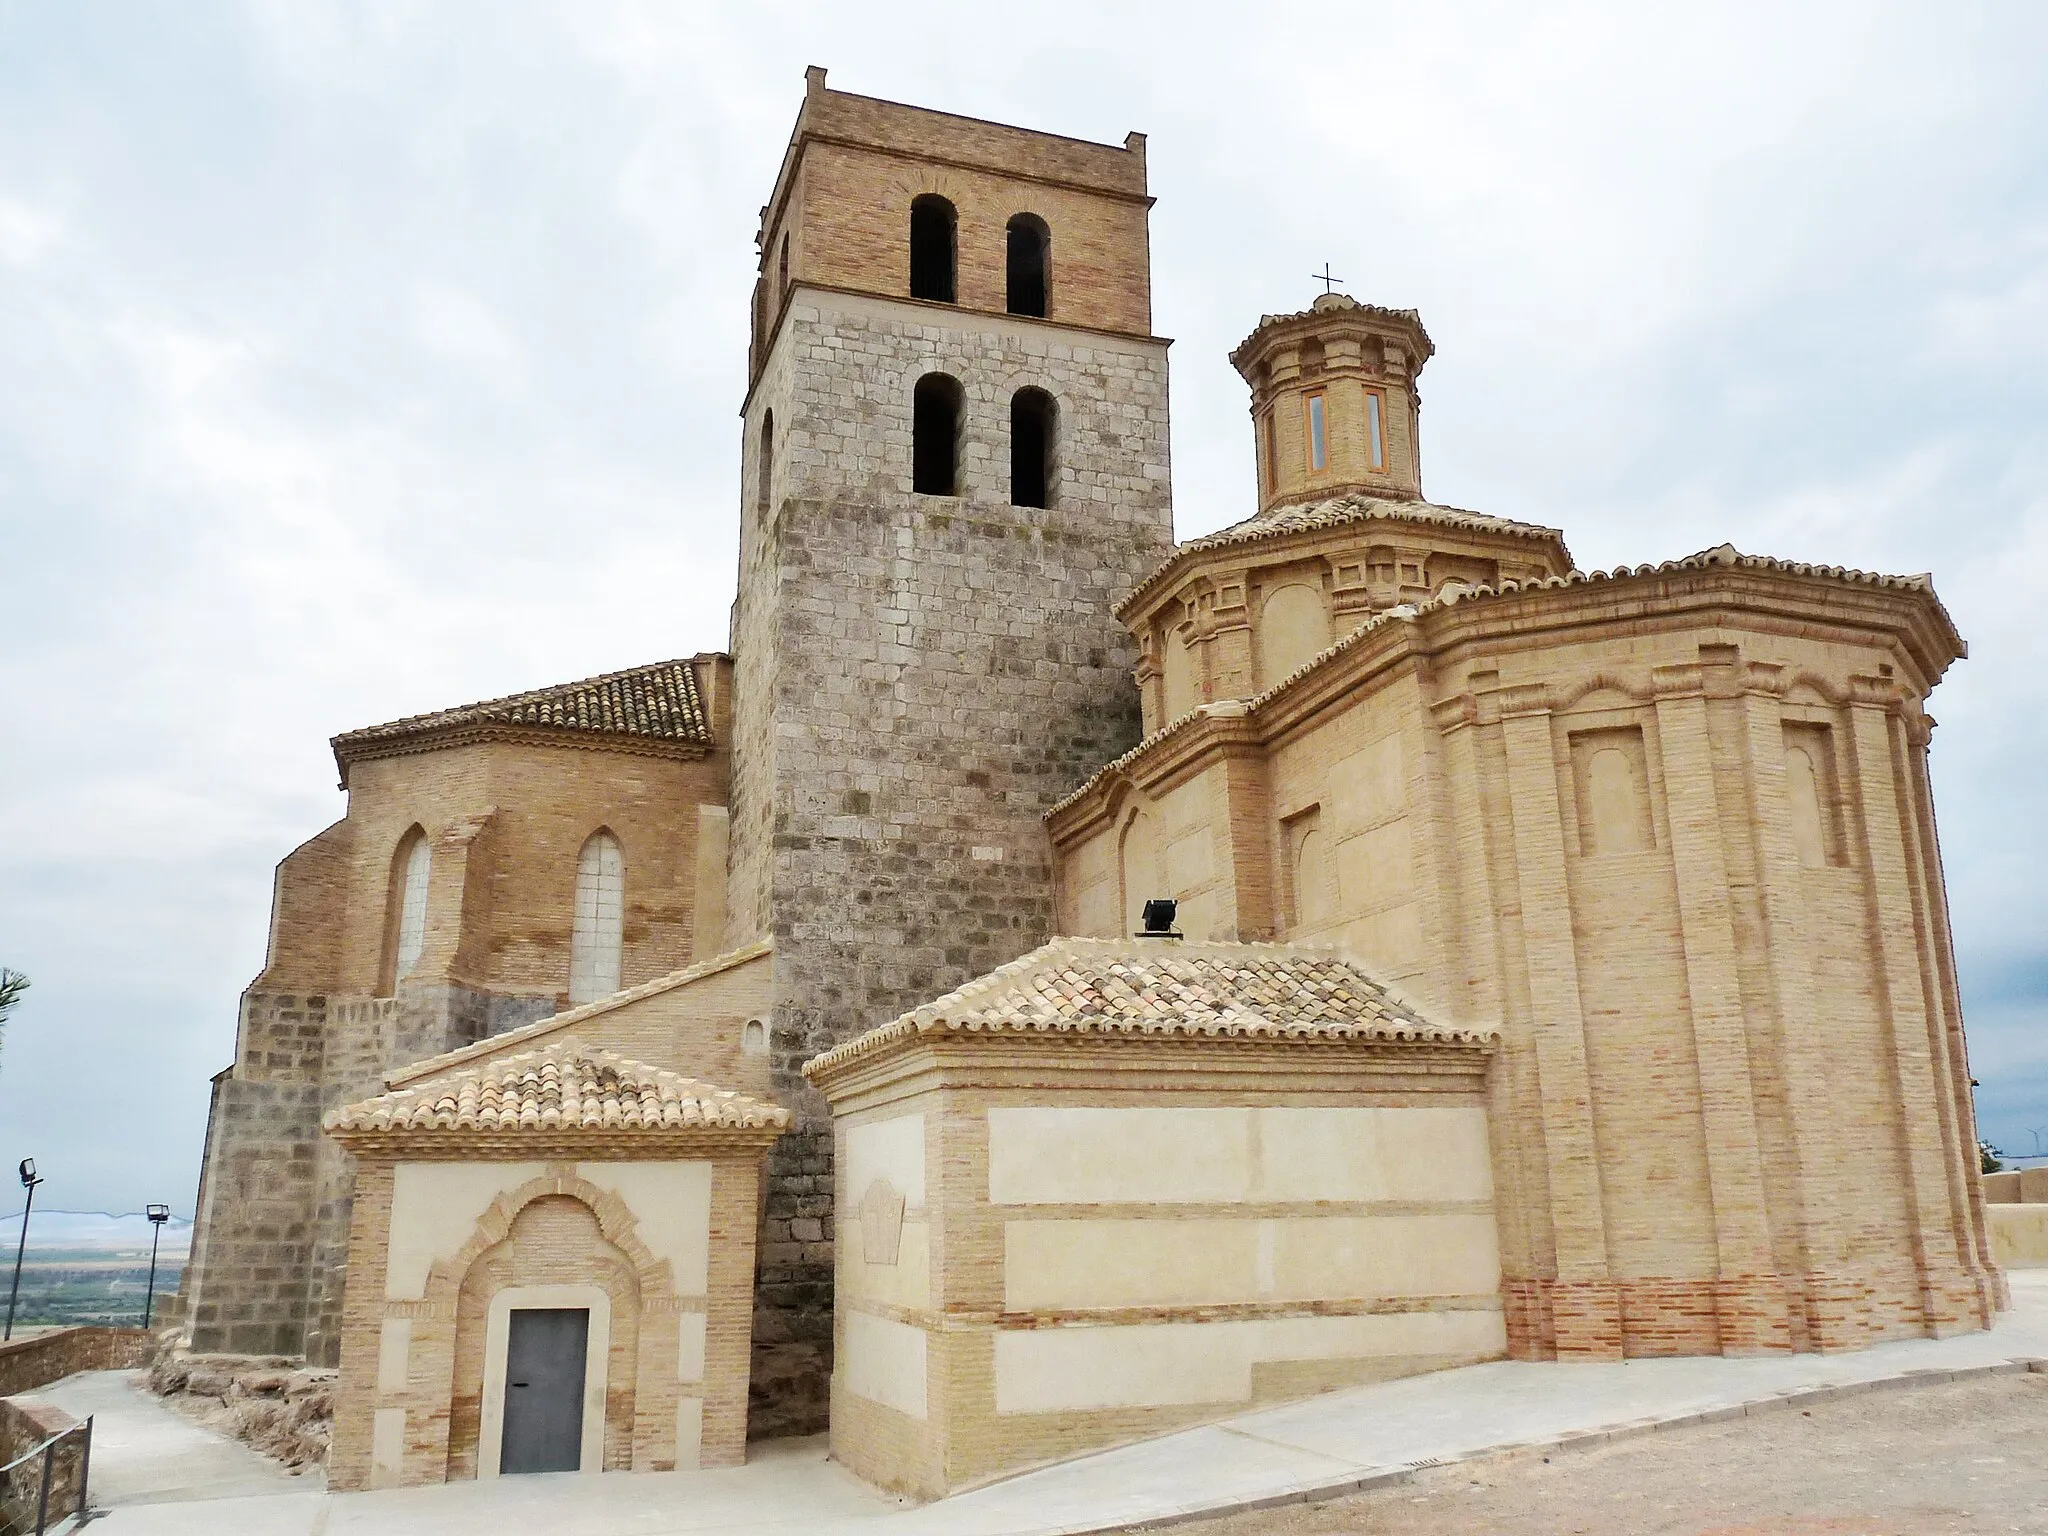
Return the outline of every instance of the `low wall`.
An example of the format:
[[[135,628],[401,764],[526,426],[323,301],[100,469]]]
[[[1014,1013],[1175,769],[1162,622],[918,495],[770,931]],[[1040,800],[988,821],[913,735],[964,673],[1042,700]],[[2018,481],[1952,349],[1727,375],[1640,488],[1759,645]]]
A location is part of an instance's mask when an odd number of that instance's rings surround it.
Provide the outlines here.
[[[0,1344],[0,1398],[30,1391],[82,1371],[147,1367],[155,1350],[154,1334],[143,1329],[81,1326],[57,1329]]]
[[[1988,1204],[2048,1204],[2048,1166],[2027,1169],[2011,1169],[1983,1176],[1984,1197]]]
[[[32,1397],[0,1398],[0,1467],[4,1467],[80,1421],[56,1406]],[[36,1457],[0,1477],[0,1529],[33,1530],[40,1497],[44,1458]],[[73,1436],[56,1449],[47,1508],[52,1526],[77,1507],[80,1479],[86,1470],[83,1436]]]
[[[1986,1204],[1994,1259],[2006,1268],[2048,1267],[2048,1202],[2019,1204],[1999,1202]]]

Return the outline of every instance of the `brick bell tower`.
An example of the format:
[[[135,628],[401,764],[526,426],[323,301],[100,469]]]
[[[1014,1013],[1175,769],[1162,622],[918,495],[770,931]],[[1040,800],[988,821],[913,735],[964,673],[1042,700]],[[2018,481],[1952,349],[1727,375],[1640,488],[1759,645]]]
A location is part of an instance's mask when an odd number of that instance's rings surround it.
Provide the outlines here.
[[[799,1117],[770,1163],[755,1326],[753,1434],[814,1432],[825,1422],[832,1333],[832,1142],[824,1105],[798,1072],[809,1057],[1016,957],[1049,937],[1054,919],[1051,852],[1040,814],[1139,737],[1133,644],[1111,608],[1172,549],[1166,343],[1150,331],[1147,167],[1141,134],[1114,148],[829,90],[816,67],[762,222],[744,419],[740,574],[731,641],[737,659],[728,942],[773,936],[775,991],[771,1036],[776,1093]]]

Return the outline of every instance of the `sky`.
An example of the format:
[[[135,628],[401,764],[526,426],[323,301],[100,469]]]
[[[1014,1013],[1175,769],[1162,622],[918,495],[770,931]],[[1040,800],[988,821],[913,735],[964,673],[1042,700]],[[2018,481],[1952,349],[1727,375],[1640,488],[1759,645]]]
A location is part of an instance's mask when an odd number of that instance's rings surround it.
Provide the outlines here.
[[[232,1061],[237,995],[261,967],[275,861],[343,812],[328,736],[428,709],[724,645],[735,571],[739,427],[753,235],[813,63],[840,88],[1112,143],[1148,133],[1156,330],[1171,338],[1176,529],[1191,537],[1253,510],[1246,394],[1225,357],[1263,313],[1303,308],[1326,261],[1360,301],[1420,309],[1439,350],[1423,378],[1425,486],[1432,500],[1563,528],[1583,569],[1673,558],[1713,545],[1887,572],[1930,572],[1972,649],[1935,692],[1933,773],[1984,1132],[2011,1152],[2048,1150],[2048,871],[2042,621],[2048,525],[2048,9],[2032,3],[1374,4],[1313,6],[646,3],[0,0],[0,959],[33,979],[0,1050],[0,1164],[32,1154],[47,1178],[38,1208],[192,1211],[210,1077]]]

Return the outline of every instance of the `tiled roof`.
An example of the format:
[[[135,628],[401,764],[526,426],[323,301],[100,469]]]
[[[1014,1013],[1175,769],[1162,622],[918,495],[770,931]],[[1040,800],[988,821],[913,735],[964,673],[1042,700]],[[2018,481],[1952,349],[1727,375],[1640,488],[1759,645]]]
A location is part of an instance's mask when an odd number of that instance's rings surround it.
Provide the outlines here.
[[[1292,322],[1322,320],[1333,314],[1359,315],[1412,325],[1422,338],[1425,358],[1433,356],[1435,349],[1424,328],[1418,310],[1411,308],[1394,308],[1357,301],[1348,294],[1330,292],[1319,296],[1307,309],[1295,312],[1262,314],[1255,329],[1231,351],[1232,361],[1268,328]]]
[[[1360,967],[1332,951],[1288,945],[1062,938],[812,1060],[803,1070],[812,1077],[907,1038],[935,1033],[1049,1033],[1292,1039],[1376,1039],[1484,1045],[1491,1033],[1434,1027]]]
[[[405,737],[491,726],[598,733],[710,745],[712,740],[691,660],[675,659],[346,732],[332,739],[337,758],[374,755],[380,746]]]
[[[467,1062],[503,1053],[507,1048],[542,1039],[607,1012],[698,982],[772,953],[772,941],[761,940],[724,954],[474,1043],[409,1065],[392,1073],[387,1080],[394,1089]]]
[[[775,1105],[605,1052],[567,1045],[493,1058],[415,1086],[390,1092],[331,1112],[323,1122],[328,1129],[346,1132],[504,1132],[734,1130],[779,1129],[788,1124],[789,1112]]]
[[[1190,556],[1207,551],[1369,521],[1420,523],[1463,530],[1563,542],[1560,530],[1419,501],[1377,497],[1357,492],[1349,492],[1326,500],[1294,504],[1182,543],[1116,606],[1119,617],[1131,612],[1144,597]]]

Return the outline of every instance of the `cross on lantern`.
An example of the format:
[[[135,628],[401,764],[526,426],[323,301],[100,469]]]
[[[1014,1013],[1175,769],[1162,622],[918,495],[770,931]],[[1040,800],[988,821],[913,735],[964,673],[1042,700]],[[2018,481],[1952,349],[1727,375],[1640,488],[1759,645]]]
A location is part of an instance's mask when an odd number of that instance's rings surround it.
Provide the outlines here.
[[[1326,260],[1324,272],[1310,275],[1325,283],[1326,294],[1334,291],[1334,284],[1345,280],[1344,279],[1332,277],[1329,264]]]

